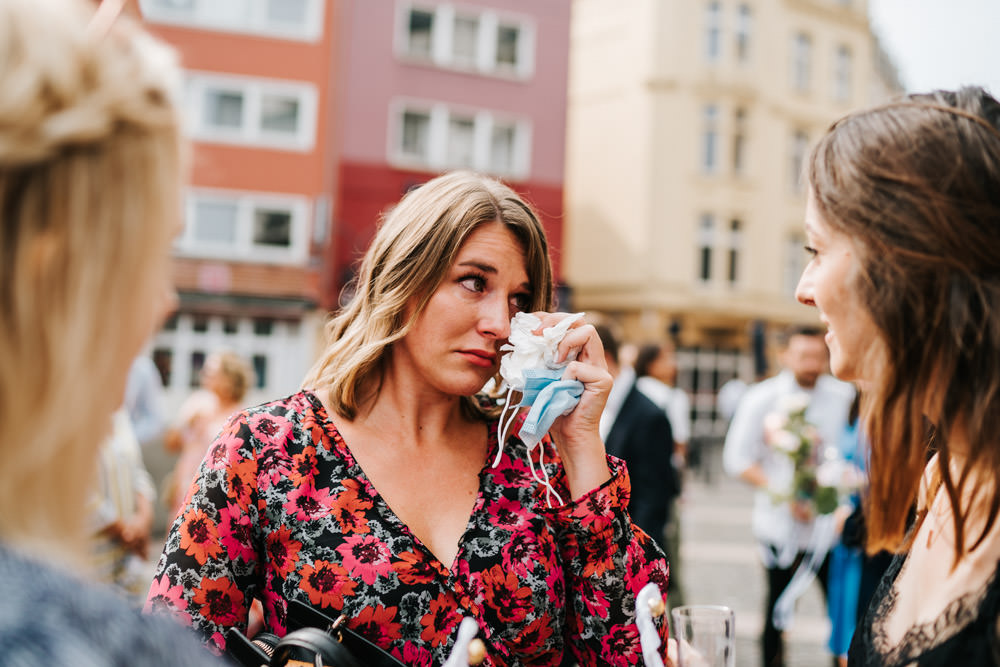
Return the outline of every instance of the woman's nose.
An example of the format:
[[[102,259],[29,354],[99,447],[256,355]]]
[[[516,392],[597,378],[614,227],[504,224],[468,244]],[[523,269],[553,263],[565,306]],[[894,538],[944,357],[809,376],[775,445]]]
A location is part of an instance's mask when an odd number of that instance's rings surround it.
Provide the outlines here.
[[[814,295],[812,281],[807,268],[800,278],[795,291],[795,298],[801,303],[808,306],[816,306],[813,296]]]
[[[511,316],[509,302],[503,295],[497,294],[484,300],[480,314],[479,329],[482,334],[498,339],[505,339],[509,337],[510,331],[510,320]]]

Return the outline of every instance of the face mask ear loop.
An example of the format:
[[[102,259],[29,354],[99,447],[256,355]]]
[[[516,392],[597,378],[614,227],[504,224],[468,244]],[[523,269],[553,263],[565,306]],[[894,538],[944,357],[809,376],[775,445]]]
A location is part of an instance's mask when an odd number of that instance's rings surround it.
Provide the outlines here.
[[[498,451],[492,466],[494,468],[498,465],[501,459],[506,441],[507,432],[516,414],[516,405],[511,416],[505,424],[504,418],[512,397],[513,388],[509,386],[506,399],[499,418],[500,432],[498,444]]]
[[[544,465],[544,448],[542,444],[538,442],[539,456],[539,468],[541,472],[541,477],[536,472],[530,450],[528,453],[528,458],[530,473],[532,477],[546,488],[546,502],[548,507],[552,508],[551,498],[554,496],[560,506],[566,504],[559,494],[551,484],[547,470]]]

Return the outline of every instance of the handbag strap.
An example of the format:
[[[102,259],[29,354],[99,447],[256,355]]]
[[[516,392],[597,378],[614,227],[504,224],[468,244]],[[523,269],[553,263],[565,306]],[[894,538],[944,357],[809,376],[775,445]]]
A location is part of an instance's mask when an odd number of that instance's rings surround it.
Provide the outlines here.
[[[367,667],[406,667],[400,661],[380,647],[345,625],[346,615],[335,619],[307,604],[295,599],[288,601],[287,622],[290,631],[305,627],[318,627],[326,630],[350,652],[359,662]]]

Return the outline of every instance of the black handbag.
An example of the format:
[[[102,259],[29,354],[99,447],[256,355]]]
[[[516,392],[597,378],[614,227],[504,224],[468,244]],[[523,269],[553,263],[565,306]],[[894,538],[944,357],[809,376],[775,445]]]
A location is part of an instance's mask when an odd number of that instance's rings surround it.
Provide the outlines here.
[[[251,640],[234,628],[227,632],[227,655],[242,667],[275,667],[301,665],[329,667],[406,667],[402,663],[378,646],[346,626],[344,615],[336,619],[298,600],[290,600],[288,604],[287,617],[289,633],[281,639],[270,633],[261,633]]]

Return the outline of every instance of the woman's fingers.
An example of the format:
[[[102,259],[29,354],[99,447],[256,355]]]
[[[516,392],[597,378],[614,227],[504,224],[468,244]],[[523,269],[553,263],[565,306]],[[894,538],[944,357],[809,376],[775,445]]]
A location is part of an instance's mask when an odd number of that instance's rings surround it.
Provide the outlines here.
[[[580,361],[596,365],[603,368],[607,368],[602,344],[594,327],[580,320],[572,323],[558,346],[558,352],[555,361],[559,363],[566,361]],[[540,319],[541,323],[534,333],[539,334],[544,330],[557,324],[565,318],[572,315],[568,313],[555,313],[537,312],[533,314]]]

